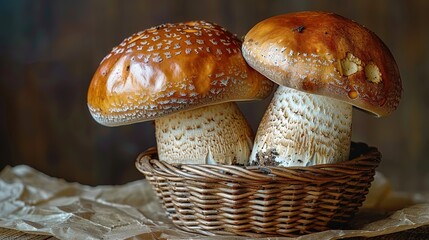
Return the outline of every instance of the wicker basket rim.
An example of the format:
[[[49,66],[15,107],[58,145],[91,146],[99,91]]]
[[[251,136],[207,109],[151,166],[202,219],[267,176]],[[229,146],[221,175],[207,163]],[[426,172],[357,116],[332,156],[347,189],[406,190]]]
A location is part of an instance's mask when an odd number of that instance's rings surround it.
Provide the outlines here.
[[[347,161],[330,164],[323,164],[304,167],[255,166],[214,165],[202,164],[180,164],[174,165],[155,159],[156,152],[156,148],[151,148],[139,155],[136,161],[136,168],[145,175],[156,175],[168,178],[176,178],[191,179],[201,181],[232,181],[236,182],[251,181],[281,181],[294,180],[306,182],[322,182],[336,180],[340,180],[350,175],[362,174],[373,170],[380,164],[381,154],[375,147],[370,147],[363,143],[353,143],[357,148],[353,151],[361,151],[352,153],[353,158]]]

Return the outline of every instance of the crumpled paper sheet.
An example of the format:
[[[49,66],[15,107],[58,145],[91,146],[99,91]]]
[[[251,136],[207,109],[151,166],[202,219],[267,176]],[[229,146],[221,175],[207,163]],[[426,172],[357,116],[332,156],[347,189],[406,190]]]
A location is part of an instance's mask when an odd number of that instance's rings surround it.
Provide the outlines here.
[[[141,180],[118,186],[104,186],[90,187],[50,177],[27,166],[22,165],[14,167],[7,167],[0,172],[0,227],[38,234],[49,235],[62,239],[161,239],[246,239],[241,237],[221,236],[204,236],[185,232],[177,229],[165,216],[162,208],[156,199],[155,194],[146,180]],[[301,236],[295,239],[328,239],[361,236],[372,237],[429,225],[429,200],[421,196],[419,201],[427,203],[416,204],[386,215],[381,220],[372,220],[368,215],[362,214],[355,219],[354,230],[333,230]],[[375,197],[386,199],[398,199],[391,192],[384,178],[377,177],[374,185],[378,188],[373,192]],[[370,200],[366,204],[367,208],[381,207],[383,201]],[[264,239],[291,239],[285,237]],[[365,213],[364,209],[361,213]]]

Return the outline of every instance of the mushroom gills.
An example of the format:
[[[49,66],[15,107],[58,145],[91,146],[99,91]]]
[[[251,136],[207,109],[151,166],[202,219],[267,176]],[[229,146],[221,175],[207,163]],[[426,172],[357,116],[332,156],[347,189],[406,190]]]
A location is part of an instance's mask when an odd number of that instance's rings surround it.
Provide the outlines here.
[[[250,158],[250,165],[306,166],[338,162],[347,160],[349,156],[350,145],[351,141],[352,111],[352,106],[344,102],[318,95],[298,91],[287,87],[279,86],[263,118],[256,134],[254,145]]]

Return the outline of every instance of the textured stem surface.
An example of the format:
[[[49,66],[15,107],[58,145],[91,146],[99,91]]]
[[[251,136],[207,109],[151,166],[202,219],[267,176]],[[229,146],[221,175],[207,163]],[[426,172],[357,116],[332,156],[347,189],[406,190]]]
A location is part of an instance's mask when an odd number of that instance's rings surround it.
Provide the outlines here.
[[[259,126],[255,139],[253,150],[250,157],[250,164],[290,166],[305,166],[343,161],[348,159],[351,139],[352,111],[352,105],[330,98],[302,92],[289,88],[280,86],[277,90]]]
[[[252,149],[253,135],[251,129],[243,115],[235,103],[224,103],[182,112],[160,118],[155,120],[155,126],[159,159],[171,163],[194,164],[247,164],[251,149]]]

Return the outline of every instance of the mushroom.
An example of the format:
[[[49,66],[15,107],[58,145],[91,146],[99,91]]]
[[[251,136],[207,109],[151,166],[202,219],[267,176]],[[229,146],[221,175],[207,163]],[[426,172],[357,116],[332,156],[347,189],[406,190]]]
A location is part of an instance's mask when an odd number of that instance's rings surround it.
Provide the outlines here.
[[[98,123],[108,126],[116,126],[154,120],[159,159],[170,163],[209,164],[246,164],[252,147],[253,134],[246,120],[234,101],[243,101],[263,99],[269,95],[274,85],[272,82],[247,65],[241,54],[241,42],[237,37],[218,25],[203,21],[192,21],[187,23],[165,24],[142,31],[127,38],[110,52],[102,61],[91,81],[88,92],[88,107],[92,116]]]
[[[393,56],[383,42],[372,32],[355,22],[333,13],[308,11],[274,16],[257,24],[246,34],[242,48],[243,55],[249,65],[279,85],[256,133],[254,145],[250,158],[250,164],[290,166],[305,166],[343,161],[348,159],[351,141],[352,105],[378,117],[386,116],[398,107],[402,89],[399,71]]]

